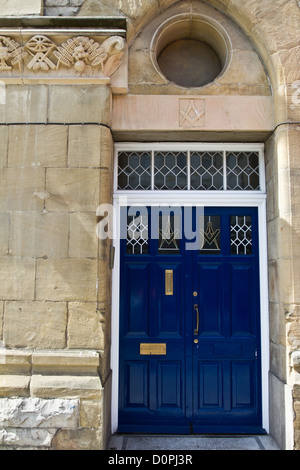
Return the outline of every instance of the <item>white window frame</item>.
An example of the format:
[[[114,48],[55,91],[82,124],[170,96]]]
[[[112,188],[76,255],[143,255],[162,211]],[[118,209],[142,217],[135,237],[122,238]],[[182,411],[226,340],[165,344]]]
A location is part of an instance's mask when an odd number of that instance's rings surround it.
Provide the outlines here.
[[[119,325],[120,259],[119,226],[121,206],[159,206],[164,205],[169,206],[192,207],[196,206],[219,207],[258,207],[259,243],[260,286],[261,368],[262,406],[262,425],[266,432],[269,433],[269,327],[267,247],[266,196],[264,154],[264,144],[238,144],[188,143],[116,143],[115,148],[114,177],[114,193],[113,200],[115,217],[113,245],[115,249],[115,257],[114,268],[112,272],[112,333],[111,356],[112,381],[111,428],[112,433],[116,432],[118,428],[119,353]],[[193,190],[117,190],[117,157],[120,150],[128,151],[165,150],[174,151],[186,149],[200,151],[223,151],[227,150],[238,151],[259,151],[260,191],[250,190],[204,190],[199,191]]]

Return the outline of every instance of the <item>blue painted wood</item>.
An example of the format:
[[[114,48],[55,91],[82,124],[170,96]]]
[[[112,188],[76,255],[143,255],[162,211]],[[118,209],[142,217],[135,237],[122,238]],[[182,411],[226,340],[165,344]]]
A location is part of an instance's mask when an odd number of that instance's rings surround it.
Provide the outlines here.
[[[149,239],[148,254],[134,255],[126,253],[126,240],[121,240],[120,300],[119,432],[214,433],[235,433],[263,432],[261,425],[261,396],[260,341],[258,228],[257,208],[206,208],[205,215],[220,215],[221,229],[221,249],[219,254],[203,254],[198,250],[185,250],[185,239],[180,240],[180,254],[158,254],[158,239]],[[232,215],[249,215],[252,221],[252,255],[232,255],[230,244],[230,219]],[[165,343],[167,354],[156,356],[140,355],[140,343]],[[174,296],[165,296],[165,269],[172,269],[174,274]],[[199,335],[195,337],[196,319],[195,303],[199,310]]]

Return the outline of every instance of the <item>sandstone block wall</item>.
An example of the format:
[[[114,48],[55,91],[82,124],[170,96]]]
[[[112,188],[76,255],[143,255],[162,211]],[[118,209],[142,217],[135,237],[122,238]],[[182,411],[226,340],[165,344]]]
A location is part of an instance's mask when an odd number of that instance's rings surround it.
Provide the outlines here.
[[[36,449],[75,450],[82,449],[98,450],[103,448],[103,391],[97,371],[99,364],[99,356],[96,352],[56,351],[39,352],[7,350],[1,351],[0,360],[0,448],[11,449]]]
[[[103,351],[109,352],[109,337],[104,331],[110,329],[110,273],[108,265],[109,241],[98,239],[96,232],[97,222],[96,211],[99,204],[111,202],[112,166],[113,143],[110,130],[111,94],[109,87],[101,86],[6,86],[6,106],[0,106],[1,161],[0,176],[0,219],[2,223],[0,246],[0,388],[1,429],[0,445],[18,447],[73,448],[105,448],[106,429],[103,430],[103,386],[109,378],[109,357],[102,361]]]

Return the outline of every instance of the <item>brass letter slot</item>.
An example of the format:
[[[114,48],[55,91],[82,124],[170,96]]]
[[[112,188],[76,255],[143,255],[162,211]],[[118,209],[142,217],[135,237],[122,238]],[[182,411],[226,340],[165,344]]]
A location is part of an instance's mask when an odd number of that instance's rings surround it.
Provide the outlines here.
[[[173,295],[173,270],[165,270],[165,295]]]
[[[166,343],[140,343],[140,355],[166,355]]]

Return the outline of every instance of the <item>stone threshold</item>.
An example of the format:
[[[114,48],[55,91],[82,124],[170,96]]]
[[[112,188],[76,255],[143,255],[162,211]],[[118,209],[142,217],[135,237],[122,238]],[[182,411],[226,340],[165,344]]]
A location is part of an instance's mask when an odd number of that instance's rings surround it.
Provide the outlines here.
[[[189,436],[183,435],[174,435],[170,436],[164,435],[136,435],[116,434],[111,436],[108,446],[108,450],[188,450],[192,451],[205,450],[269,450],[280,450],[275,441],[268,435],[193,435]]]

